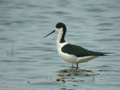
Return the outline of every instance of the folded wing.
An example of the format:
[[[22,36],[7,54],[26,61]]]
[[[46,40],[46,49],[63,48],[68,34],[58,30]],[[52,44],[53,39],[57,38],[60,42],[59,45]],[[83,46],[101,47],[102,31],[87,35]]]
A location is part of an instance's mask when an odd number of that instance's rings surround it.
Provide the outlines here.
[[[63,47],[62,46],[62,51],[65,53],[71,54],[77,56],[78,57],[91,56],[106,56],[104,55],[108,53],[97,52],[91,51],[76,45],[68,44],[66,45]]]

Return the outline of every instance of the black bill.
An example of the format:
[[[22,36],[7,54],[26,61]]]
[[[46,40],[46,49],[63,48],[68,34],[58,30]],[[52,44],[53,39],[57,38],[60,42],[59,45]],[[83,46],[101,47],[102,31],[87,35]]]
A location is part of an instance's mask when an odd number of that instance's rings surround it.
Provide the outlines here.
[[[55,30],[53,30],[53,31],[45,36],[44,37],[44,38],[55,32]]]

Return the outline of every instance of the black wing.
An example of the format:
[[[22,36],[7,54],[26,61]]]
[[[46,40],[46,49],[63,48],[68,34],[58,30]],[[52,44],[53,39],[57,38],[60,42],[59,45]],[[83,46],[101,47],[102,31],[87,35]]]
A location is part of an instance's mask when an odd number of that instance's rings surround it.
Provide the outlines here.
[[[65,53],[71,54],[77,56],[78,57],[91,56],[103,56],[107,53],[96,52],[85,49],[79,46],[74,45],[70,44],[66,44],[68,45],[63,46],[62,51]]]

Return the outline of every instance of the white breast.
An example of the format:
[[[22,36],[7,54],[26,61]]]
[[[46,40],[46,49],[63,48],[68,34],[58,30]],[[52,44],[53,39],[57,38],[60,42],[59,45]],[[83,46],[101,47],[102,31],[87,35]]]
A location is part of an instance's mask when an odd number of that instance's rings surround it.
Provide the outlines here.
[[[70,63],[76,63],[77,57],[73,55],[72,55],[62,52],[61,48],[65,45],[69,43],[66,42],[64,43],[57,43],[57,46],[58,52],[61,58],[66,61]]]

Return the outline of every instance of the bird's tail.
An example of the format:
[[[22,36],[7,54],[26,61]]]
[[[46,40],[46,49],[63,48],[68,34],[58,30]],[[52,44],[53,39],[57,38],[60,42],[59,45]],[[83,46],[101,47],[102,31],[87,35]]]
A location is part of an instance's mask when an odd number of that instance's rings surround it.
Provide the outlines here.
[[[107,52],[103,52],[102,51],[101,56],[108,56],[108,54],[113,54],[115,53]]]

